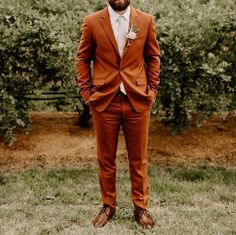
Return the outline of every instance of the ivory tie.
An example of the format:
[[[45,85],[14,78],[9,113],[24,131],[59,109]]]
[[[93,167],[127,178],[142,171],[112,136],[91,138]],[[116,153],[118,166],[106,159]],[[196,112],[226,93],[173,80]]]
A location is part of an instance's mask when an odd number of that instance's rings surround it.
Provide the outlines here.
[[[117,38],[117,42],[120,55],[122,58],[123,53],[126,40],[126,33],[125,20],[124,16],[120,16],[118,17],[118,21]],[[120,88],[121,92],[125,94],[126,96],[126,93],[124,85],[122,81],[121,80]]]

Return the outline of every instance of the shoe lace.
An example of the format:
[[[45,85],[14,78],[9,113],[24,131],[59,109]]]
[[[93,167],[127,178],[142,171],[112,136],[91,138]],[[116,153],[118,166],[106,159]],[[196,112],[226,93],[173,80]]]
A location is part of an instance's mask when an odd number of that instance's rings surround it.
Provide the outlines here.
[[[137,208],[136,211],[138,217],[140,218],[142,215],[149,216],[146,209],[141,208]]]
[[[105,212],[108,216],[109,213],[109,209],[111,208],[107,205],[104,205],[101,209],[99,214],[101,214]]]

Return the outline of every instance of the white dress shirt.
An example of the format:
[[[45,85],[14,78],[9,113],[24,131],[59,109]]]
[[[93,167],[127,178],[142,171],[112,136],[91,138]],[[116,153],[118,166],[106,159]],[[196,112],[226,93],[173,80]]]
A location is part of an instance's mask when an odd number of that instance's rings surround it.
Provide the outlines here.
[[[112,27],[115,38],[117,40],[118,21],[118,18],[120,15],[114,11],[110,5],[108,3],[108,10],[110,18],[110,20]],[[128,33],[130,17],[130,14],[131,10],[130,6],[128,6],[124,14],[122,15],[125,19],[126,33]]]
[[[118,19],[121,15],[115,12],[109,4],[108,5],[108,11],[110,19],[111,24],[116,41],[118,41]],[[126,34],[127,34],[129,29],[130,15],[131,9],[129,5],[126,10],[122,15],[124,18],[125,22],[125,26]],[[126,96],[126,93],[124,85],[122,81],[121,80],[120,89]]]

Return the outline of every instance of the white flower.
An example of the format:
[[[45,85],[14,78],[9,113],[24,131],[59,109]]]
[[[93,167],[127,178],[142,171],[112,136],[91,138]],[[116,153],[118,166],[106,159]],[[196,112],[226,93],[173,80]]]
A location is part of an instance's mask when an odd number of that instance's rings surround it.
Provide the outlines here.
[[[133,40],[135,40],[137,38],[137,34],[134,32],[129,32],[129,34],[127,34],[127,38]]]
[[[128,47],[131,43],[131,41],[135,40],[137,37],[137,33],[138,29],[136,28],[137,27],[131,24],[129,31],[126,35],[126,36],[128,40],[127,41],[127,45]]]

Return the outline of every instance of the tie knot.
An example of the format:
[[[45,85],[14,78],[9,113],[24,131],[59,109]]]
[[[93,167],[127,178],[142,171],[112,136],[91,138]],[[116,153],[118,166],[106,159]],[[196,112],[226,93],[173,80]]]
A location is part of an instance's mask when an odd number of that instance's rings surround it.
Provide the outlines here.
[[[121,15],[121,16],[118,17],[118,21],[119,23],[123,23],[125,21],[125,17]]]

